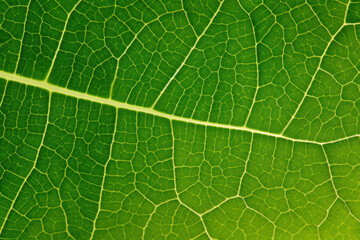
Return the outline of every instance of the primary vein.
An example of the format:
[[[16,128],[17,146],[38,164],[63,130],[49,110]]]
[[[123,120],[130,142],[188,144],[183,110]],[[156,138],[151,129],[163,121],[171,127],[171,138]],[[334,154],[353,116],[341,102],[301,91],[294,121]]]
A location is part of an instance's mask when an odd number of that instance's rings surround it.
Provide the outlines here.
[[[45,81],[40,81],[10,73],[0,71],[0,77],[5,79],[9,81],[14,81],[19,83],[41,88],[47,90],[52,93],[58,93],[69,96],[103,104],[109,105],[118,108],[126,109],[150,114],[157,116],[166,118],[172,120],[185,122],[200,125],[237,130],[250,132],[268,136],[281,138],[286,139],[291,141],[308,143],[319,144],[334,143],[342,140],[360,136],[360,135],[349,136],[344,138],[327,142],[319,142],[307,140],[297,139],[292,138],[285,136],[281,134],[271,133],[242,126],[236,126],[224,124],[210,122],[186,118],[165,113],[159,111],[152,108],[144,107],[116,101],[108,98],[103,98],[96,96],[57,86],[49,83]]]

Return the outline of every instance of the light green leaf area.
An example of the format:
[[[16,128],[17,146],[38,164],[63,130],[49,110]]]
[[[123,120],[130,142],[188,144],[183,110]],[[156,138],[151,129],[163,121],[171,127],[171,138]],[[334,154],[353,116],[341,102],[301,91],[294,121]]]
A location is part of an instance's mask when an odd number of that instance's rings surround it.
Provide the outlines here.
[[[286,239],[360,239],[360,2],[345,0],[221,0],[133,0],[0,0],[0,239]]]

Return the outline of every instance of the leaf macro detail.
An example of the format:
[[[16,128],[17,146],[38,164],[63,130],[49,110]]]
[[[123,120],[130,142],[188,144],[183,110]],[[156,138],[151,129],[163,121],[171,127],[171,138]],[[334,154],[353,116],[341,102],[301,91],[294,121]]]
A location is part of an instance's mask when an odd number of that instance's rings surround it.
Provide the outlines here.
[[[231,0],[114,1],[106,0],[0,0],[0,239],[360,239],[360,233],[360,5],[357,1],[339,0],[319,1]]]

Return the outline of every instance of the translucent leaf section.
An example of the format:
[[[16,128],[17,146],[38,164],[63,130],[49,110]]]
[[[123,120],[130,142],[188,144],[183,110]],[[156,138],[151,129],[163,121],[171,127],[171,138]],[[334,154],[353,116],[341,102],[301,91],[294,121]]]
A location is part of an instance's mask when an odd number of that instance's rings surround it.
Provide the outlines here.
[[[47,122],[49,95],[45,90],[12,82],[7,82],[5,92],[2,97],[0,109],[0,120],[1,124],[0,129],[0,173],[1,177],[0,182],[0,201],[1,205],[0,218],[0,228],[2,230],[2,237],[7,238],[15,238],[19,236],[25,228],[29,221],[24,219],[26,221],[19,221],[19,214],[23,214],[23,212],[17,213],[19,205],[23,204],[21,192],[25,186],[31,172],[34,167],[38,157],[38,152],[40,147]],[[0,81],[1,89],[4,90],[4,81]]]
[[[345,14],[350,15],[350,11],[351,13],[353,8],[350,3],[350,5],[348,9],[348,13],[345,11],[347,11],[346,6],[344,3],[348,3],[348,1],[347,0],[337,1],[332,0],[328,1],[309,0],[307,2],[316,14],[319,19],[320,22],[328,29],[331,34],[335,34],[341,27],[343,24],[345,16]]]
[[[357,123],[357,106],[353,109],[346,96],[335,106],[316,92],[316,84],[324,73],[340,82],[345,92],[351,92],[353,98],[359,98],[354,86],[347,85],[337,79],[342,74],[348,78],[357,71],[356,42],[349,32],[351,28],[357,28],[359,3],[346,0],[266,1],[231,0],[217,1],[188,0],[162,1],[119,1],[69,0],[60,4],[53,0],[33,1],[5,1],[1,3],[0,34],[0,70],[39,80],[68,89],[141,107],[145,107],[179,117],[234,126],[241,126],[266,132],[319,142],[324,142],[358,134],[354,127]],[[342,67],[333,68],[327,66],[340,64],[339,59],[333,62],[327,58],[335,54],[343,58]],[[354,65],[351,71],[347,61]],[[344,55],[346,50],[342,47],[348,48],[348,56]]]
[[[350,4],[349,9],[349,11],[346,20],[349,23],[356,23],[360,22],[360,16],[359,12],[360,8],[360,3],[358,1],[354,1]]]
[[[187,118],[192,118],[207,121],[236,125],[243,125],[250,108],[255,91],[256,85],[256,63],[253,27],[249,18],[248,14],[244,11],[236,0],[233,0],[224,2],[211,24],[196,45],[183,66],[170,82],[168,87],[164,89],[160,98],[155,107],[155,109]]]
[[[258,87],[256,97],[248,121],[247,126],[253,128],[278,133],[282,131],[295,112],[313,76],[330,39],[331,35],[319,20],[316,14],[308,4],[304,4],[303,1],[290,1],[286,2],[272,1],[267,1],[255,7],[249,7],[250,15],[254,25],[254,31],[256,35],[258,61]]]
[[[146,229],[144,237],[146,239],[160,239],[166,236],[170,239],[208,239],[204,232],[204,229],[199,217],[194,213],[185,207],[181,205],[176,201],[171,201],[159,206],[154,213],[151,218]]]
[[[332,174],[334,185],[337,191],[338,196],[346,205],[347,210],[349,211],[352,217],[359,221],[360,217],[360,204],[359,177],[360,169],[359,165],[360,153],[360,141],[359,137],[350,138],[350,139],[335,143],[331,144],[325,145],[324,149],[325,149],[330,166],[330,169]]]
[[[14,200],[1,235],[7,238],[31,238],[37,236],[48,237],[52,235],[63,239],[69,236],[78,239],[84,239],[89,238],[97,211],[104,167],[110,152],[110,144],[114,130],[115,116],[115,109],[111,107],[52,93],[51,100],[50,114],[43,140],[39,146],[41,138],[32,140],[32,145],[36,144],[35,150],[25,149],[21,150],[28,155],[29,160],[22,159],[23,167],[14,169],[10,166],[6,166],[8,176],[3,176],[2,181],[8,181],[0,186],[11,186],[12,190],[7,192],[8,198]],[[8,159],[15,167],[17,160],[10,157]],[[36,163],[29,166],[23,165],[31,160]],[[6,91],[11,91],[13,83],[9,83]],[[10,193],[18,191],[16,200]],[[21,188],[16,187],[16,183],[22,183]],[[24,132],[31,131],[31,125]],[[16,169],[22,170],[15,175]],[[36,108],[38,104],[34,104],[32,109]],[[41,121],[41,113],[37,118]],[[11,184],[17,178],[21,179]],[[46,116],[47,106],[44,111]],[[45,126],[45,121],[40,127]],[[28,176],[22,176],[28,172]],[[25,177],[23,181],[20,177]],[[9,99],[11,94],[7,95]]]
[[[355,135],[360,133],[359,127],[360,89],[359,67],[360,59],[359,53],[360,47],[359,37],[360,35],[360,26],[346,26],[339,33],[331,44],[324,57],[319,71],[316,75],[311,87],[298,112],[286,130],[285,135],[298,138],[320,141],[320,142],[334,140]]]
[[[68,20],[68,15],[76,4],[77,0],[67,0],[64,4],[51,0],[42,1],[34,0],[30,0],[27,9],[25,23],[25,27],[23,31],[21,49],[16,66],[16,73],[24,76],[42,80],[46,77],[52,63],[61,40],[64,28]]]
[[[113,1],[105,2],[80,2],[69,18],[62,42],[49,78],[51,83],[71,89],[103,97],[108,97],[133,104],[148,106],[152,104],[161,90],[166,84],[171,75],[176,71],[194,43],[196,36],[180,1],[173,1],[169,3],[153,2],[148,4],[141,2],[128,3],[119,1],[114,5]]]
[[[186,204],[197,212],[202,213],[208,211],[225,200],[238,194],[240,179],[245,169],[245,163],[249,152],[251,137],[250,133],[238,131],[231,131],[227,129],[221,129],[190,124],[179,122],[174,122],[174,136],[175,140],[174,147],[174,161],[176,176],[177,191],[182,202]]]
[[[1,1],[0,4],[0,52],[3,54],[0,54],[0,69],[9,72],[14,72],[17,66],[17,64],[21,46],[22,37],[24,33],[24,28],[27,10],[28,5],[30,1],[29,0],[25,1],[16,1],[10,0],[8,1]]]
[[[115,109],[108,106],[68,97],[62,95],[54,94],[52,97],[52,104],[50,114],[50,124],[46,133],[43,150],[40,154],[42,164],[41,166],[43,171],[48,171],[49,178],[58,189],[62,207],[66,216],[67,229],[70,235],[76,238],[89,238],[92,231],[93,222],[97,213],[101,191],[102,178],[104,174],[104,166],[110,154],[110,146],[115,123]]]
[[[43,89],[0,79],[1,107],[1,158],[0,238],[11,239],[53,238],[62,239],[153,239],[166,237],[180,239],[286,239],[353,238],[357,240],[359,225],[358,161],[360,157],[360,141],[358,136],[323,144],[294,140],[251,132],[192,123],[162,117],[147,113],[118,108],[105,104],[56,93],[50,93]]]
[[[95,239],[118,239],[119,237],[123,239],[139,239],[143,234],[153,212],[162,206],[161,204],[175,198],[174,180],[172,160],[172,147],[173,143],[170,123],[167,119],[156,117],[146,114],[120,109],[118,113],[117,127],[112,148],[111,158],[107,164],[105,177],[102,189],[102,195],[98,218],[95,225],[96,229],[94,236]],[[171,211],[175,211],[178,207],[171,204]]]
[[[360,239],[360,20],[360,0],[168,0],[0,0],[0,239],[74,239],[78,240],[113,239],[282,239]]]
[[[248,209],[244,201],[240,198],[236,198],[230,200],[211,212],[204,215],[205,222],[209,227],[209,231],[211,235],[216,239],[272,239],[273,233],[273,225],[265,218],[260,214]]]
[[[359,235],[359,221],[349,214],[348,210],[345,204],[338,199],[333,205],[329,212],[328,218],[323,223],[320,228],[320,237],[323,239],[358,239]]]
[[[336,194],[332,184],[327,162],[321,146],[312,144],[292,142],[281,139],[264,136],[255,134],[252,142],[251,151],[247,165],[246,172],[243,179],[239,195],[243,197],[247,205],[258,212],[261,213],[275,225],[275,239],[290,239],[295,238],[317,239],[318,235],[317,231],[317,227],[327,216],[327,211],[336,199]]]

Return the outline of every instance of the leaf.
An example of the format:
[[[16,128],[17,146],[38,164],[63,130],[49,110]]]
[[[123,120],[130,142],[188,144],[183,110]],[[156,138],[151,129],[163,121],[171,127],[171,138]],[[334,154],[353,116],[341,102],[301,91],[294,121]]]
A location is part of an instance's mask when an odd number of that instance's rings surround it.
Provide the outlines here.
[[[360,238],[360,193],[359,189],[360,131],[360,26],[359,3],[345,0],[317,1],[234,0],[162,1],[2,0],[0,7],[0,239],[356,239]]]

